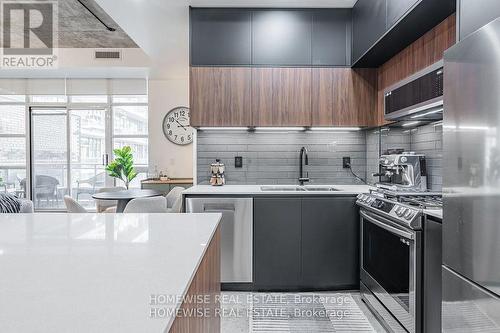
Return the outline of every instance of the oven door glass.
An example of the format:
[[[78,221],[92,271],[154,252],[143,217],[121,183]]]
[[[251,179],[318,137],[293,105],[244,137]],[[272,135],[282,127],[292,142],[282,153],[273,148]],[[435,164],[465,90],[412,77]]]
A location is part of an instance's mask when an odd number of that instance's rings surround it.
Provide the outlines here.
[[[420,301],[417,292],[421,283],[419,266],[420,262],[421,235],[419,231],[404,230],[385,218],[361,210],[362,224],[361,278],[363,282],[379,300],[409,332],[416,332],[419,328],[418,319],[420,311],[418,305]]]
[[[365,220],[363,227],[363,269],[373,277],[379,285],[397,301],[401,305],[404,310],[409,311],[410,283],[410,247],[407,243],[407,239],[392,233],[370,222]]]

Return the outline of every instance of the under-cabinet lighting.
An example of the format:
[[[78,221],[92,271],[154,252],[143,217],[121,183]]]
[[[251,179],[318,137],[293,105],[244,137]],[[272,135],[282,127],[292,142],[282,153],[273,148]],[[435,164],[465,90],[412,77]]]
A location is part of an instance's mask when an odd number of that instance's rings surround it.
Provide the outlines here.
[[[358,131],[362,129],[363,128],[357,127],[312,127],[308,130],[315,131],[329,132],[348,131]]]
[[[420,124],[420,121],[412,121],[414,122],[409,122],[402,124],[403,127],[407,127],[414,126]]]
[[[250,128],[246,127],[201,127],[197,129],[201,131],[246,131]]]
[[[443,112],[443,109],[438,109],[440,110],[435,110],[420,114],[415,115],[410,118],[415,119],[423,117],[434,114],[438,113]]]
[[[265,131],[270,132],[274,131],[278,132],[287,131],[304,131],[307,129],[304,127],[257,127],[256,126],[255,131],[260,131],[264,132]]]
[[[481,130],[486,131],[490,130],[490,127],[486,126],[474,126],[460,125],[458,128],[461,130]]]

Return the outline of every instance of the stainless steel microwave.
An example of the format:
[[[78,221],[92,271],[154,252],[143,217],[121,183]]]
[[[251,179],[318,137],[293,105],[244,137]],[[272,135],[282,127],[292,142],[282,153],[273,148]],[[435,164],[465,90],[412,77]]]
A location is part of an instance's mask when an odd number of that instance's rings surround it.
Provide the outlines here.
[[[442,120],[443,116],[443,62],[440,61],[409,77],[388,88],[384,92],[384,101],[385,119],[390,121],[405,120],[411,120],[415,121],[424,120],[428,121],[437,120]]]

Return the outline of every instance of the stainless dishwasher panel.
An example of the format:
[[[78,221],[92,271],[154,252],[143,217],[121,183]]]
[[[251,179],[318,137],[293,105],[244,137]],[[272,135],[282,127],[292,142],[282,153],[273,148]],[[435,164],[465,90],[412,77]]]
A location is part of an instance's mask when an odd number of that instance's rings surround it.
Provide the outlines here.
[[[222,213],[221,230],[221,282],[226,283],[249,283],[253,282],[252,273],[253,249],[252,245],[253,241],[253,198],[186,198],[186,213]]]

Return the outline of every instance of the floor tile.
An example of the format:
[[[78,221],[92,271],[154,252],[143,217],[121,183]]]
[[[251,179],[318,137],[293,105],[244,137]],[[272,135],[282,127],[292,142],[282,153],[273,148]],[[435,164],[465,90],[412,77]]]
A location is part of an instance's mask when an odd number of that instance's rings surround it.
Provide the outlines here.
[[[344,293],[336,292],[329,293],[325,292],[319,293],[266,293],[224,292],[221,301],[222,314],[221,327],[223,333],[274,333],[278,332],[291,333],[308,332],[312,333],[335,332],[385,332],[361,300],[359,293],[355,292]]]

